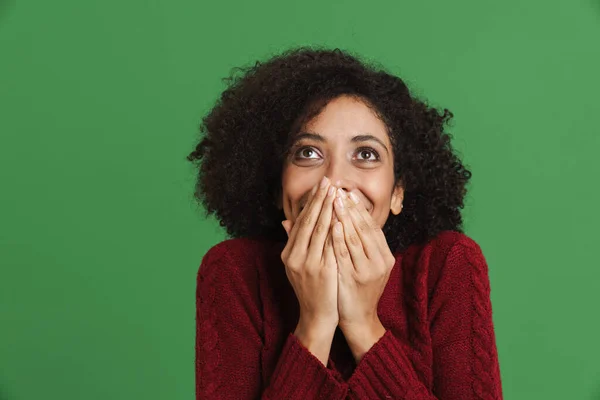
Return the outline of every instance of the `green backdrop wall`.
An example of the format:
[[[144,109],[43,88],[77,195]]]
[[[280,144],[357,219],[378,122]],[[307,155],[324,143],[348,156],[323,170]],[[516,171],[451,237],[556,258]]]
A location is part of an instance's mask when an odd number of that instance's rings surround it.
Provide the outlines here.
[[[495,320],[505,399],[600,399],[600,312],[598,247],[600,74],[600,2],[591,0],[549,1],[391,1],[215,2],[180,0],[29,1],[2,0],[0,10],[0,400],[193,399],[194,393],[195,277],[202,255],[225,236],[213,220],[205,220],[192,199],[194,170],[184,159],[196,140],[198,123],[223,88],[221,80],[235,66],[247,64],[294,45],[318,44],[347,49],[377,61],[406,79],[416,93],[454,112],[453,141],[474,173],[466,214],[467,233],[480,243],[489,262]]]

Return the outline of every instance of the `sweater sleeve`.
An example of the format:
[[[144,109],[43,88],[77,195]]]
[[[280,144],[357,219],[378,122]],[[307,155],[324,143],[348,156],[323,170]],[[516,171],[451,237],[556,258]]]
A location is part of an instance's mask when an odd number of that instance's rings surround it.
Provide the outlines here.
[[[487,264],[478,245],[467,237],[457,242],[449,252],[431,296],[429,305],[430,329],[433,352],[433,388],[429,388],[421,381],[407,355],[406,344],[399,340],[389,330],[364,356],[349,381],[350,399],[383,399],[390,398],[412,400],[492,400],[502,399],[501,381],[493,327]]]
[[[266,380],[270,382],[268,387],[262,387],[261,351],[264,345],[263,341],[258,274],[255,263],[248,262],[250,254],[238,257],[235,253],[244,253],[239,249],[233,249],[225,242],[212,248],[203,259],[197,276],[196,307],[196,399],[272,400],[279,399],[299,400],[322,399],[344,399],[348,385],[328,369],[291,334],[288,338],[280,355],[274,373]]]

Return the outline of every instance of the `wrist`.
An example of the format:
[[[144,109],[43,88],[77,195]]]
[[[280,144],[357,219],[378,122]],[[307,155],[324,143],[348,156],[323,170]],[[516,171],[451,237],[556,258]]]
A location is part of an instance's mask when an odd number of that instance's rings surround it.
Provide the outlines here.
[[[307,340],[307,341],[316,342],[326,341],[333,338],[337,325],[331,322],[300,318],[294,333],[297,336],[301,336]]]
[[[364,355],[370,350],[372,346],[376,343],[385,335],[386,331],[378,317],[376,318],[364,323],[340,324],[340,328],[357,363],[361,360]]]
[[[326,336],[330,333],[333,335],[339,323],[339,317],[336,315],[316,316],[305,313],[301,310],[296,329],[301,329],[313,335],[322,335]]]
[[[294,332],[294,334],[300,343],[324,365],[327,366],[331,346],[335,332],[335,326],[331,328],[330,324],[321,324],[300,320]]]

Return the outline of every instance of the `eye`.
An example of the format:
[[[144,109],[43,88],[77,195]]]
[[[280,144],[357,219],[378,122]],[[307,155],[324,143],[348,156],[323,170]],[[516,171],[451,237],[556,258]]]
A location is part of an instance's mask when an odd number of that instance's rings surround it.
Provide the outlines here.
[[[311,159],[318,158],[319,156],[318,152],[312,147],[308,146],[306,146],[299,149],[295,152],[294,157],[297,159]]]
[[[359,160],[369,162],[379,161],[380,157],[376,150],[366,147],[364,148],[360,148],[357,153],[358,155]]]

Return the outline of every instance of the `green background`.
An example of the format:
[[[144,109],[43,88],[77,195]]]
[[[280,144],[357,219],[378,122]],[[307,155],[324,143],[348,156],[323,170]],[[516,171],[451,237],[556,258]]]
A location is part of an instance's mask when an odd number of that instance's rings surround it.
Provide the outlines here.
[[[183,0],[1,1],[0,7],[0,400],[192,399],[194,395],[195,277],[203,253],[225,237],[213,220],[206,221],[192,199],[194,171],[185,158],[196,141],[198,123],[223,88],[222,80],[234,66],[249,64],[293,45],[317,44],[344,48],[376,61],[405,79],[418,95],[455,112],[454,143],[474,173],[466,213],[467,233],[481,244],[490,266],[494,315],[505,399],[600,399],[600,314],[598,249],[600,73],[600,2],[591,0],[395,1],[212,2]]]

